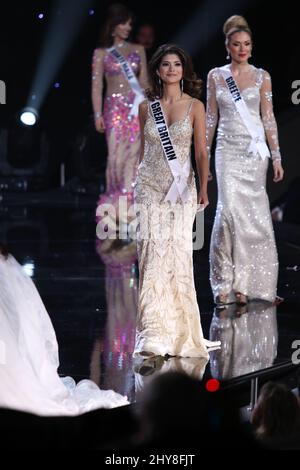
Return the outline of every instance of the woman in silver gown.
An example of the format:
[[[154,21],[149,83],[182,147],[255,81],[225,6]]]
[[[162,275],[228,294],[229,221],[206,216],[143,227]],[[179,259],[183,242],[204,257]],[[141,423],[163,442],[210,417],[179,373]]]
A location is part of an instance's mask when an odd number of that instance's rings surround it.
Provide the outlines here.
[[[98,206],[105,204],[111,204],[116,212],[116,220],[123,219],[125,222],[128,216],[127,211],[121,216],[122,206],[120,197],[126,197],[128,207],[132,206],[133,194],[133,184],[135,180],[141,146],[137,104],[144,98],[137,95],[127,79],[119,62],[110,52],[110,48],[114,47],[123,57],[131,68],[133,74],[137,77],[141,90],[148,86],[147,81],[147,65],[144,47],[127,41],[132,28],[132,15],[125,5],[117,4],[111,4],[108,10],[106,21],[102,31],[101,47],[95,49],[92,62],[92,101],[94,113],[95,127],[98,132],[105,132],[108,149],[108,156],[106,172],[106,192],[100,195]],[[106,88],[104,101],[102,96],[105,83]],[[101,220],[99,215],[97,213],[97,220]]]
[[[243,119],[234,102],[224,78],[224,72],[232,76],[250,113],[252,122],[262,137],[263,145],[267,141],[271,153],[275,183],[283,179],[276,121],[273,113],[271,79],[267,72],[248,63],[252,48],[252,34],[246,21],[243,17],[235,15],[227,20],[224,26],[228,54],[227,59],[231,58],[231,64],[213,69],[208,73],[207,92],[207,144],[209,153],[217,124],[218,128],[215,161],[218,189],[218,204],[211,238],[210,253],[210,279],[215,301],[222,304],[231,302],[246,303],[250,297],[271,301],[275,301],[278,270],[278,260],[266,188],[266,175],[269,158],[263,158],[251,144],[252,139]]]
[[[197,209],[197,194],[193,170],[190,161],[191,138],[194,132],[195,157],[201,185],[198,201],[204,208],[208,204],[207,193],[208,162],[206,148],[204,106],[198,99],[200,84],[192,70],[191,61],[182,49],[171,45],[164,45],[159,48],[150,61],[149,72],[152,88],[148,99],[140,104],[140,121],[142,137],[142,154],[137,176],[134,194],[136,209],[139,214],[139,229],[137,233],[137,244],[139,268],[139,296],[136,341],[134,355],[150,356],[154,355],[208,358],[207,348],[217,345],[204,339],[201,326],[193,275],[193,248],[192,229]],[[165,200],[174,181],[173,173],[165,156],[153,115],[150,107],[158,95],[160,99],[160,106],[163,110],[173,145],[182,171],[189,167],[185,177],[189,196],[184,203],[180,196],[172,202]]]

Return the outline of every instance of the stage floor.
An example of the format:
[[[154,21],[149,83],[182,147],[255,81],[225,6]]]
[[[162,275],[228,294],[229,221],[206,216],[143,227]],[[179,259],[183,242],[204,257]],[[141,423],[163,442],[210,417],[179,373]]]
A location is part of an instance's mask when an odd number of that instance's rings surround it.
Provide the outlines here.
[[[0,207],[0,240],[8,244],[10,251],[32,277],[46,306],[56,331],[60,353],[60,374],[73,376],[76,381],[85,378],[93,379],[102,389],[112,389],[128,397],[131,403],[137,402],[146,384],[157,374],[169,370],[183,370],[197,377],[212,377],[225,381],[226,386],[235,386],[257,377],[274,377],[292,369],[293,342],[300,339],[300,226],[275,223],[275,229],[280,265],[278,295],[285,299],[281,304],[275,306],[265,302],[252,302],[240,309],[235,304],[219,312],[214,307],[208,276],[208,249],[213,216],[212,208],[207,212],[205,220],[205,245],[202,250],[194,252],[195,281],[205,338],[222,339],[222,349],[211,352],[208,364],[199,359],[157,358],[144,362],[134,361],[131,354],[134,346],[138,288],[138,273],[134,243],[114,241],[99,242],[96,238],[95,206],[96,200],[91,196],[78,196],[62,190],[40,194],[4,194]]]

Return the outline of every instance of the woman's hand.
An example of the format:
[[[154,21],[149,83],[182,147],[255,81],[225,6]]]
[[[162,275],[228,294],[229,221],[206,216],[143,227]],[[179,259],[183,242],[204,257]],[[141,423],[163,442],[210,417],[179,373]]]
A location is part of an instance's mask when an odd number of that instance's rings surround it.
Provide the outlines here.
[[[199,210],[203,210],[209,205],[208,194],[207,196],[207,191],[201,190],[200,191],[198,195],[198,206],[200,206]]]
[[[278,182],[282,180],[284,175],[284,171],[282,167],[281,162],[280,160],[276,160],[274,161],[273,162],[273,166],[274,176],[273,181],[277,183]]]
[[[95,118],[95,126],[96,130],[100,133],[103,133],[105,131],[105,127],[104,120],[103,116],[99,116],[101,117]]]

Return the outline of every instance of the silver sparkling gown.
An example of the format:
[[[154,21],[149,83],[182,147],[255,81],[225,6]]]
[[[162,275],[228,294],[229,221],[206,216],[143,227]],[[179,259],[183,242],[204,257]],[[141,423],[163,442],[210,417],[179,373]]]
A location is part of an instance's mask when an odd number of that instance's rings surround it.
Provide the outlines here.
[[[134,195],[136,207],[139,206],[139,228],[137,232],[137,244],[139,268],[139,296],[136,339],[134,357],[144,352],[154,355],[165,355],[208,358],[200,321],[200,316],[194,284],[192,248],[192,229],[197,207],[197,195],[193,170],[191,166],[188,182],[191,200],[183,204],[178,197],[178,204],[163,202],[173,181],[173,177],[164,155],[152,115],[148,106],[148,114],[144,130],[145,140],[144,157],[138,169]],[[189,115],[192,104],[192,99],[184,118],[170,125],[169,130],[178,159],[182,165],[190,158],[190,150],[193,131],[191,119]]]
[[[234,104],[219,68],[215,68],[208,74],[207,103],[207,142],[209,152],[211,146],[216,126],[218,124],[215,164],[218,188],[218,204],[211,238],[210,253],[210,278],[212,290],[215,298],[221,294],[229,294],[229,299],[234,300],[234,292],[241,292],[249,297],[273,301],[276,296],[276,290],[278,270],[278,261],[273,229],[266,189],[266,174],[269,162],[268,158],[263,160],[260,155],[248,152],[251,138]],[[248,83],[240,90],[253,119],[257,125],[262,127],[270,149],[273,160],[280,160],[277,127],[273,112],[270,74],[251,65]]]

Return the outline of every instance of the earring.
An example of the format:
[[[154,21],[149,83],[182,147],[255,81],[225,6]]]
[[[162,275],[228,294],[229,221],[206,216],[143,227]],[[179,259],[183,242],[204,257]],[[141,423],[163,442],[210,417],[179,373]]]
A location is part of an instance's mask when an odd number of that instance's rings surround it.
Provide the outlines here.
[[[159,76],[158,81],[160,88],[162,85],[161,79]]]
[[[183,94],[183,87],[184,83],[183,82],[183,77],[181,80],[181,91]]]
[[[230,58],[230,53],[228,51],[226,58],[228,61]]]

